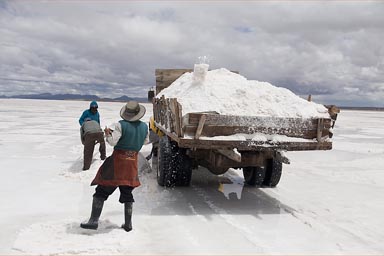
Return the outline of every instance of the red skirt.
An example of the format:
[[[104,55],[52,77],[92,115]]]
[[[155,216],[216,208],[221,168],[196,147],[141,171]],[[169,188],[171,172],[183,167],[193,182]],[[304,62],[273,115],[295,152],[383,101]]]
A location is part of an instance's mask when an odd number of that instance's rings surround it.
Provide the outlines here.
[[[116,186],[124,185],[134,187],[140,186],[140,182],[138,176],[138,152],[126,150],[114,150],[112,155],[108,157],[100,167],[91,185]]]

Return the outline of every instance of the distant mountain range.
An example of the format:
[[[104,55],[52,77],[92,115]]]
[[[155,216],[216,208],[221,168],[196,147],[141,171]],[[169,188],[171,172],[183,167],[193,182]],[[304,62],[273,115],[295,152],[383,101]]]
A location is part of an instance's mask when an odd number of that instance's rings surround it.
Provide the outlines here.
[[[141,97],[129,97],[125,95],[115,98],[100,98],[99,96],[93,95],[68,94],[59,94],[43,93],[41,94],[36,94],[18,95],[8,96],[0,95],[0,99],[8,98],[31,99],[55,100],[79,100],[90,101],[94,100],[98,101],[117,102],[126,102],[130,100],[134,100],[143,103],[147,103],[149,98]],[[360,110],[380,111],[384,111],[384,107],[361,107],[341,106],[337,106],[341,109]]]
[[[133,100],[144,103],[148,102],[148,99],[143,97],[129,97],[125,95],[117,98],[101,98],[95,95],[90,95],[68,94],[59,94],[44,93],[40,94],[34,94],[18,95],[8,96],[0,95],[0,98],[9,98],[30,99],[34,99],[55,100],[87,100],[92,101],[90,100],[104,101],[121,102],[125,102],[131,100]]]

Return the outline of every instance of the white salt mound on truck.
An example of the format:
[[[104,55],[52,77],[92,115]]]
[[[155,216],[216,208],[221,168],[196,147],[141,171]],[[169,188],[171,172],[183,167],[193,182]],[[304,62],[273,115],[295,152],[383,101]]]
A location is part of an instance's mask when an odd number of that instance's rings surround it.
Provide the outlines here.
[[[181,105],[183,115],[189,113],[214,111],[223,115],[284,117],[295,118],[329,118],[328,110],[323,105],[314,103],[301,98],[285,88],[277,87],[269,83],[252,80],[248,80],[244,77],[238,74],[232,72],[224,68],[208,71],[208,65],[200,64],[200,68],[206,69],[198,74],[195,65],[195,72],[185,73],[175,81],[168,87],[162,90],[155,98],[159,98],[163,95],[167,98],[176,98]]]

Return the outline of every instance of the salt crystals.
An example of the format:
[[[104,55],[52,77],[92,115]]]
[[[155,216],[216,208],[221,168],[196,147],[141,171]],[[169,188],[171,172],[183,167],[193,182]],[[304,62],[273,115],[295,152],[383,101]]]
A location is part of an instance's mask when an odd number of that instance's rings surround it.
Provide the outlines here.
[[[178,102],[182,105],[182,114],[194,112],[203,112],[214,111],[220,114],[226,115],[249,116],[263,116],[280,117],[303,118],[329,118],[328,110],[323,105],[314,103],[301,98],[285,88],[277,87],[267,82],[262,82],[254,80],[249,80],[238,74],[231,72],[224,68],[208,71],[208,64],[196,64],[194,68],[194,72],[185,73],[156,96],[158,98],[163,95],[167,98],[177,98]]]

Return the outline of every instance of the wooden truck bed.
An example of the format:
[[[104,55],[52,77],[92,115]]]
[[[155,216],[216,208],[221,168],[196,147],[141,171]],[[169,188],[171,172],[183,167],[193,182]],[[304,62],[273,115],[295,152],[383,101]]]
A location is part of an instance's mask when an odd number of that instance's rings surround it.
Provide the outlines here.
[[[160,129],[173,140],[177,142],[179,147],[183,148],[200,149],[236,149],[240,151],[257,151],[282,150],[291,151],[314,150],[328,150],[332,149],[332,143],[328,138],[332,137],[330,129],[333,125],[334,120],[327,118],[304,119],[296,118],[256,117],[250,116],[237,116],[221,115],[214,112],[200,113],[187,113],[182,116],[182,107],[175,98],[167,98],[163,97],[154,99],[154,119],[157,127]]]

